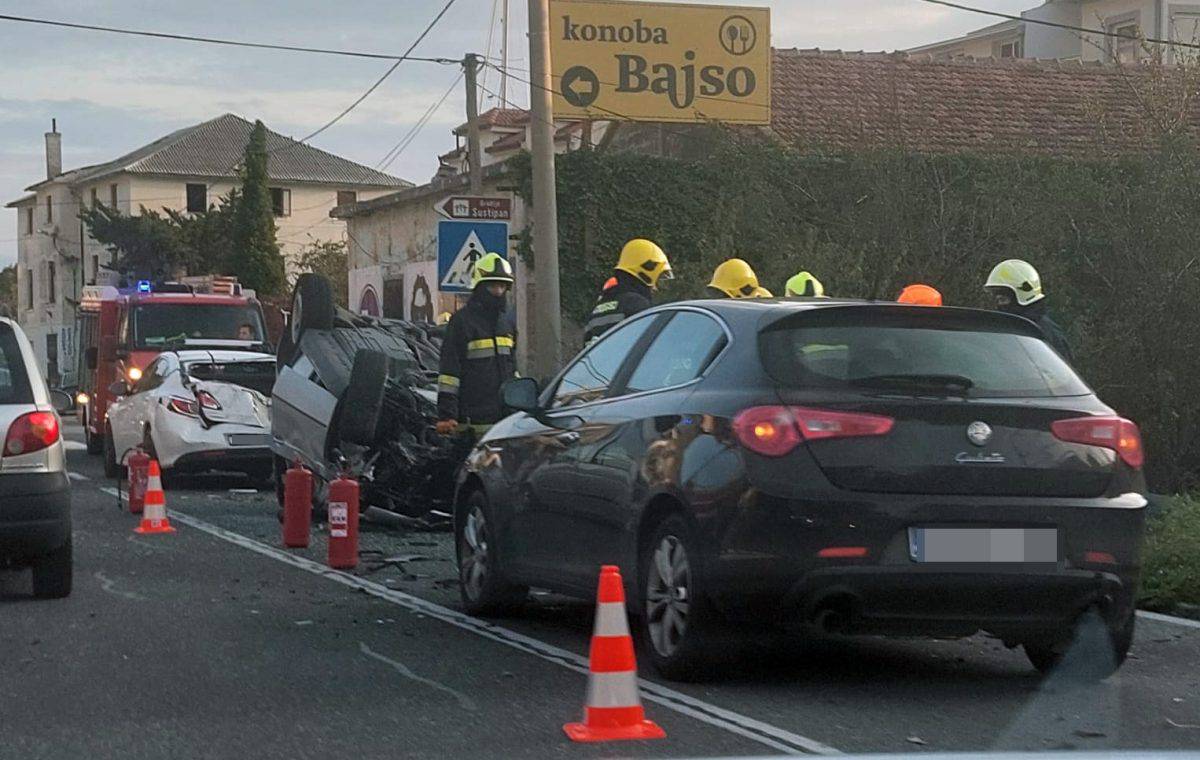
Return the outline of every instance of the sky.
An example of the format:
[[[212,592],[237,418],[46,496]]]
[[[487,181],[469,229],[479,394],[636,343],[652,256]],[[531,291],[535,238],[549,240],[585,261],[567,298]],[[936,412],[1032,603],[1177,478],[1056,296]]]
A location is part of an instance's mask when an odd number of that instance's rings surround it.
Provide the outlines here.
[[[390,62],[290,52],[254,50],[39,26],[0,19],[0,204],[24,196],[23,188],[44,178],[44,134],[55,117],[62,137],[65,169],[110,160],[172,131],[229,112],[264,121],[274,131],[300,138],[324,124],[355,100],[388,68]],[[403,52],[441,8],[445,0],[206,0],[42,0],[37,4],[0,0],[0,14],[240,40],[396,54]],[[996,20],[915,0],[725,0],[722,4],[771,7],[773,46],[875,51],[901,49],[960,35]],[[369,166],[376,166],[455,81],[459,67],[405,61],[360,107],[312,141],[315,146]],[[497,0],[458,0],[413,55],[459,59],[467,52],[485,53],[491,35],[491,56],[499,56],[499,24],[491,22]],[[386,171],[419,184],[429,180],[437,168],[436,156],[453,147],[452,128],[464,120],[465,93],[454,92]],[[525,0],[512,0],[510,66],[527,69]],[[14,262],[17,254],[17,210],[4,208],[0,221],[0,266]],[[968,0],[977,7],[1012,13],[1039,4],[1034,0]],[[521,107],[528,103],[528,89],[510,79],[509,98]],[[498,92],[498,74],[488,70],[483,87]],[[484,110],[498,103],[485,95]]]

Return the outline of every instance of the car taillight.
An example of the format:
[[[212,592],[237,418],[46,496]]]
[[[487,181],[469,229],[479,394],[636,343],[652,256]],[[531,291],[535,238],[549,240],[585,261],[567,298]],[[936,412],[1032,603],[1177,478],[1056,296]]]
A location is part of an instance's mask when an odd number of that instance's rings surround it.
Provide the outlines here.
[[[59,440],[60,431],[57,416],[50,412],[37,411],[24,414],[13,421],[8,430],[3,450],[3,456],[13,456],[34,452],[48,447]]]
[[[762,406],[745,409],[733,419],[733,430],[741,444],[752,451],[767,456],[782,456],[790,452],[803,440],[813,441],[822,439],[886,435],[895,426],[892,418],[874,414],[842,412],[804,407]]]
[[[196,393],[196,397],[200,403],[205,409],[214,410],[221,410],[222,408],[221,404],[208,392],[202,390]]]
[[[169,410],[178,414],[195,417],[198,416],[198,411],[197,404],[195,400],[178,397],[170,397],[167,404]]]
[[[776,457],[785,455],[795,448],[802,440],[794,418],[787,407],[777,406],[751,407],[743,411],[734,418],[732,428],[740,443],[748,449],[762,455]]]
[[[1102,447],[1115,451],[1125,463],[1134,468],[1142,468],[1145,459],[1139,428],[1132,421],[1118,417],[1081,417],[1054,421],[1051,425],[1051,431],[1055,437],[1062,441]]]

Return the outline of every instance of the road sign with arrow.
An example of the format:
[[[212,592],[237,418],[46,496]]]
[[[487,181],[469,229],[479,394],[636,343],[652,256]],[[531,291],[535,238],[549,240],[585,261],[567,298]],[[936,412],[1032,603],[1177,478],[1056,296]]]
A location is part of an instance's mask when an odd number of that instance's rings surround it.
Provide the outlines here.
[[[512,199],[507,197],[463,196],[452,196],[434,204],[434,209],[441,215],[449,219],[510,220],[512,216]]]

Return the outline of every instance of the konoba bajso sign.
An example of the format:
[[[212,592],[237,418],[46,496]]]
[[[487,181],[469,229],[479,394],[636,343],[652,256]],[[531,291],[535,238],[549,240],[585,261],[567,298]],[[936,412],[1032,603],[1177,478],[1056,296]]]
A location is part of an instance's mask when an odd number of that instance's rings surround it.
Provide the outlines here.
[[[620,2],[613,0],[550,0],[550,30],[555,116],[565,118],[616,119],[677,122],[719,121],[724,123],[769,124],[771,56],[768,8],[670,3]]]

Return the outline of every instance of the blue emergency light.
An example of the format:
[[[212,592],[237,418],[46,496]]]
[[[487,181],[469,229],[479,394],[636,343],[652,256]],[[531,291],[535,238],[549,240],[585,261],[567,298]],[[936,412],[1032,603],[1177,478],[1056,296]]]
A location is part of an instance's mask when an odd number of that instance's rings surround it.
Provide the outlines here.
[[[151,282],[148,280],[139,280],[137,284],[137,291],[140,293],[151,293]]]

